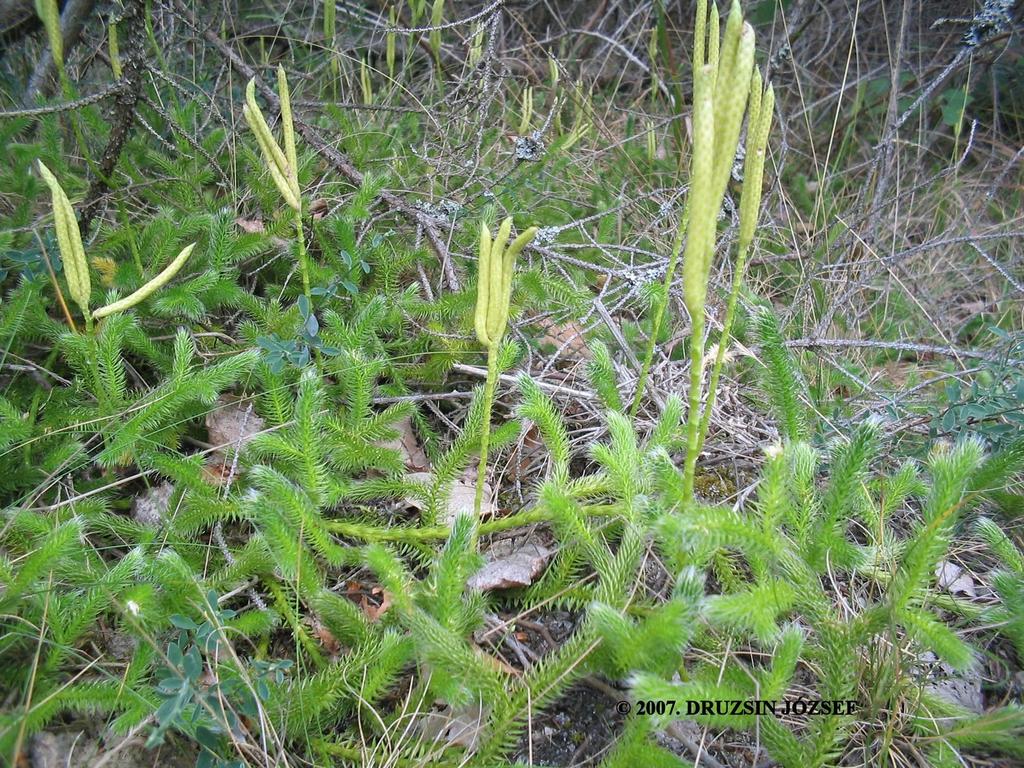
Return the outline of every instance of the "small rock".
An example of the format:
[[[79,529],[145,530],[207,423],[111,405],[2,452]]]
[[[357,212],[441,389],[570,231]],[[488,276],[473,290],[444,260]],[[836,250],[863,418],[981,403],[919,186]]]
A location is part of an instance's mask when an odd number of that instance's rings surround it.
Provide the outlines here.
[[[217,402],[217,406],[206,415],[205,421],[208,431],[210,443],[219,448],[227,455],[233,455],[235,448],[239,449],[264,429],[264,420],[254,413],[251,401],[245,404],[229,396],[222,395]]]
[[[952,666],[941,660],[932,651],[926,651],[919,655],[919,667],[926,677],[925,690],[943,700],[977,713],[984,712],[984,700],[979,676],[956,671]]]
[[[152,526],[159,526],[163,521],[166,514],[174,487],[171,483],[166,482],[153,487],[135,499],[132,508],[133,518],[140,524]]]
[[[419,716],[418,730],[425,741],[432,743],[442,741],[450,745],[460,745],[471,751],[476,747],[489,714],[489,710],[478,703],[472,703],[454,710],[449,705],[439,712],[430,712]]]
[[[973,712],[980,714],[984,712],[984,702],[980,680],[971,680],[961,676],[954,676],[937,681],[926,686],[926,690],[939,698]]]
[[[953,595],[962,595],[973,598],[977,596],[974,581],[970,574],[960,567],[946,560],[942,560],[937,564],[935,573],[938,587],[947,591]]]
[[[73,731],[54,733],[44,731],[33,735],[29,745],[29,755],[31,768],[85,768],[93,764],[99,751],[97,742],[81,731]]]

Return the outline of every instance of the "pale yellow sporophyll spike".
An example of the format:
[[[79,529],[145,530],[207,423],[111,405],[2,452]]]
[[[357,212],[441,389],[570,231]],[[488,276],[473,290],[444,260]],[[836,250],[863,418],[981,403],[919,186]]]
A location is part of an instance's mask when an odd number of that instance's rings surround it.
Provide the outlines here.
[[[386,61],[389,78],[394,79],[395,71],[396,35],[395,30],[397,19],[395,8],[393,4],[389,9],[389,20],[388,24],[389,28],[386,37]]]
[[[738,0],[733,0],[720,47],[715,46],[717,11],[713,5],[711,17],[708,64],[695,73],[694,128],[689,228],[683,266],[684,300],[691,320],[690,371],[683,491],[685,500],[692,499],[697,459],[702,443],[703,424],[706,414],[701,414],[701,390],[704,368],[705,305],[717,229],[717,220],[738,146],[739,136],[751,86],[754,55],[754,33],[749,24],[744,23]]]
[[[298,165],[294,124],[290,101],[290,93],[285,71],[280,65],[277,70],[277,79],[284,149],[277,143],[255,99],[255,80],[251,79],[247,85],[243,115],[256,138],[264,158],[265,165],[286,204],[293,210],[298,250],[298,258],[304,293],[307,298],[311,297],[309,270],[303,230],[301,190],[298,177]],[[368,74],[363,86],[369,84]],[[372,94],[366,93],[367,98],[372,98]]]
[[[754,29],[744,21],[738,0],[732,0],[728,17],[722,30],[716,4],[698,0],[693,53],[694,81],[690,190],[664,279],[664,300],[656,305],[646,352],[629,415],[636,416],[646,382],[679,255],[683,254],[683,299],[690,318],[690,369],[683,490],[684,501],[692,501],[697,457],[701,449],[728,338],[747,252],[755,231],[765,151],[774,98],[770,88],[762,94],[760,76],[754,72]],[[740,247],[729,306],[712,373],[712,381],[707,401],[701,411],[705,352],[705,306],[717,232],[717,221],[736,155],[744,116],[750,102],[747,152],[741,204]]]
[[[713,69],[709,63],[695,72],[693,118],[693,151],[691,165],[691,189],[688,202],[690,219],[683,265],[683,294],[686,307],[695,323],[699,314],[702,319],[707,287],[704,279],[705,261],[709,258],[715,232],[716,214],[713,203],[714,120],[713,103]]]
[[[708,394],[701,420],[697,445],[698,456],[703,447],[716,397],[717,389],[735,316],[738,297],[744,278],[748,254],[754,238],[762,194],[763,174],[768,140],[774,108],[774,91],[770,85],[762,94],[762,80],[759,72],[754,69],[751,83],[747,134],[746,153],[744,160],[743,181],[740,203],[740,218],[737,253],[733,279],[708,388]]]
[[[717,221],[735,157],[749,93],[754,57],[754,31],[743,19],[738,0],[733,0],[721,39],[717,5],[711,4],[710,15],[707,0],[698,0],[693,52],[694,72],[693,151],[691,158],[691,188],[675,240],[663,283],[663,298],[655,307],[647,348],[630,411],[631,418],[636,416],[649,374],[654,349],[660,330],[679,257],[686,242],[683,264],[684,301],[694,323],[693,334],[702,338],[704,308],[713,255]],[[703,346],[693,350],[698,372],[703,355]],[[698,444],[695,425],[692,445]]]
[[[479,244],[478,286],[475,320],[475,329],[479,342],[489,349],[499,344],[504,334],[508,317],[513,272],[517,256],[536,235],[538,227],[530,227],[521,234],[506,248],[511,231],[512,221],[510,216],[502,222],[496,238],[492,241],[488,227],[482,223]]]
[[[57,179],[42,161],[38,162],[40,174],[50,190],[54,220],[54,227],[56,236],[70,295],[81,310],[88,323],[90,319],[89,302],[91,287],[89,268],[77,220],[69,199]]]
[[[250,80],[246,88],[246,102],[243,108],[243,115],[256,138],[262,152],[267,168],[286,203],[295,210],[301,210],[300,194],[295,157],[295,146],[287,84],[282,68],[278,72],[279,93],[283,130],[286,150],[282,150],[273,135],[255,99],[255,80]]]
[[[705,56],[706,52],[708,8],[707,7],[707,0],[697,0],[692,60],[692,69],[695,71],[707,63]]]
[[[127,310],[143,301],[162,287],[172,279],[185,263],[197,244],[193,243],[186,246],[178,255],[162,272],[128,296],[105,306],[93,312],[93,318],[98,319],[114,313]]]
[[[731,171],[747,102],[754,59],[754,31],[748,24],[736,24],[737,38],[735,51],[731,58],[729,70],[721,69],[716,82],[715,99],[715,137],[716,141],[715,164],[715,193],[719,201],[723,198]],[[727,27],[727,36],[733,27],[730,23]],[[738,13],[738,6],[734,6],[734,13]]]
[[[186,246],[170,264],[158,275],[128,296],[94,311],[90,311],[91,281],[88,262],[74,210],[65,192],[52,172],[40,160],[39,167],[41,176],[50,189],[54,216],[55,231],[70,295],[81,310],[87,324],[87,328],[91,328],[93,320],[136,306],[162,287],[176,275],[194,249],[196,242]]]

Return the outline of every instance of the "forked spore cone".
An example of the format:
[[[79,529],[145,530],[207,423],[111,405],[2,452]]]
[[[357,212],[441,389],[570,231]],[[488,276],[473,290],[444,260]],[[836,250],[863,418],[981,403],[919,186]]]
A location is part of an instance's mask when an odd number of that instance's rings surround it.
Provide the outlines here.
[[[256,138],[264,159],[265,165],[286,204],[297,211],[301,209],[301,193],[298,182],[296,152],[288,87],[283,69],[278,69],[279,97],[285,146],[284,150],[278,144],[255,98],[255,80],[251,78],[246,87],[243,115]]]
[[[474,321],[474,326],[479,342],[489,348],[499,344],[504,334],[509,312],[512,280],[517,256],[536,235],[538,227],[530,227],[509,243],[512,226],[512,217],[507,217],[500,225],[496,238],[492,241],[489,229],[485,223],[480,224],[477,299]]]

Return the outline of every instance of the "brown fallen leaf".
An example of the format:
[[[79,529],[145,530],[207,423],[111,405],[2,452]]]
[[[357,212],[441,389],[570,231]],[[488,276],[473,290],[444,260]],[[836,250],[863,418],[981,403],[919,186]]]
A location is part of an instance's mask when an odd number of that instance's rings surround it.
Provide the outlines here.
[[[406,417],[394,425],[400,434],[392,440],[380,442],[379,447],[397,450],[401,456],[407,469],[413,472],[420,472],[429,468],[429,462],[420,442],[414,432],[410,418]]]
[[[364,613],[371,622],[376,622],[391,607],[392,603],[391,595],[387,591],[381,590],[383,597],[381,603],[378,605],[373,604],[365,595],[361,598],[360,606]]]
[[[208,456],[203,469],[204,479],[213,486],[225,486],[240,470],[235,454],[264,428],[264,420],[254,413],[252,401],[246,402],[229,395],[221,395],[218,399],[215,408],[206,415],[205,422],[208,431],[209,441],[216,449]]]
[[[322,219],[327,213],[330,207],[326,199],[318,198],[312,201],[309,206],[308,211],[314,219]]]
[[[543,318],[537,322],[545,332],[539,341],[540,347],[552,347],[560,358],[591,359],[592,354],[586,343],[582,327],[574,321],[570,320],[564,323],[558,323],[548,318]]]
[[[266,230],[264,222],[262,220],[254,219],[248,219],[239,217],[235,219],[235,224],[243,231],[251,234],[260,233],[264,233]]]
[[[447,505],[447,512],[442,522],[451,525],[459,515],[466,514],[471,516],[475,514],[476,487],[463,481],[458,481],[452,485]],[[489,518],[497,510],[491,501],[492,491],[490,484],[485,481],[483,485],[483,496],[480,513],[481,519]]]
[[[220,449],[226,455],[233,455],[236,446],[240,449],[264,428],[264,420],[253,411],[252,401],[243,402],[234,397],[222,395],[218,400],[214,409],[207,413],[205,420],[209,436],[209,442]]]
[[[473,750],[479,741],[489,714],[489,708],[475,702],[455,709],[448,705],[438,712],[429,712],[418,715],[416,728],[424,742],[429,743],[443,742],[449,745],[463,746],[468,750]]]
[[[468,580],[467,586],[482,591],[487,591],[528,586],[541,574],[553,553],[541,544],[531,541],[515,544],[510,540],[502,540],[494,544],[484,553],[485,565]]]
[[[331,631],[326,627],[316,618],[312,616],[310,623],[313,636],[318,640],[325,651],[331,656],[336,656],[340,654],[342,649],[341,644]]]

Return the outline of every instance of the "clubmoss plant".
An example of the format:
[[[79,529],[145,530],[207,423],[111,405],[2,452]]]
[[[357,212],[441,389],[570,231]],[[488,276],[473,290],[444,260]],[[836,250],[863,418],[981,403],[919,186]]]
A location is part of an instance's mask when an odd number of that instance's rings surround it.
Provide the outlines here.
[[[563,129],[561,114],[562,108],[564,104],[564,100],[561,96],[559,84],[560,80],[560,67],[558,61],[555,57],[551,56],[548,59],[548,81],[550,97],[548,102],[550,105],[550,110],[553,114],[552,121],[555,135],[562,135]]]
[[[89,267],[75,213],[65,192],[53,173],[40,160],[39,165],[40,174],[50,190],[51,194],[55,233],[68,285],[69,294],[81,310],[90,330],[92,321],[89,309],[89,301],[91,290]]]
[[[255,80],[250,80],[246,88],[246,102],[243,108],[243,114],[259,145],[267,168],[285,202],[293,210],[299,263],[305,297],[311,298],[308,261],[302,221],[302,200],[298,177],[298,167],[294,129],[287,78],[283,68],[278,66],[277,77],[284,148],[280,147],[273,135],[262,112],[255,99]]]
[[[716,396],[717,388],[734,320],[738,297],[744,277],[747,257],[754,237],[760,206],[765,158],[774,107],[774,91],[770,85],[762,92],[762,80],[759,72],[755,68],[751,84],[746,153],[744,160],[743,181],[740,204],[740,221],[737,253],[732,284],[727,305],[726,312],[709,383],[707,400],[701,419],[697,447],[698,455],[703,446]]]
[[[482,59],[483,55],[483,45],[485,29],[485,24],[482,23],[477,26],[475,33],[471,39],[467,59],[467,65],[470,69],[474,69]]]
[[[649,38],[647,51],[650,62],[657,62],[659,58],[659,49],[658,45],[659,27],[657,24],[652,27]],[[652,80],[651,87],[651,92],[656,93],[661,85],[661,81],[657,73],[657,67],[651,67],[651,76]]]
[[[478,340],[487,349],[488,369],[484,393],[482,430],[474,510],[478,522],[482,505],[490,432],[490,416],[498,370],[498,352],[508,321],[512,280],[517,256],[536,234],[538,227],[530,227],[509,244],[513,219],[509,216],[502,223],[493,241],[487,223],[482,223],[480,232],[477,298],[475,313],[475,329]]]
[[[35,6],[37,14],[45,29],[52,56],[62,88],[66,91],[70,85],[67,76],[65,65],[63,47],[63,36],[61,28],[60,12],[56,0],[36,0]]]
[[[693,136],[689,197],[678,228],[660,296],[655,306],[648,343],[630,412],[635,417],[645,388],[684,240],[687,244],[684,259],[684,300],[692,320],[691,353],[698,352],[691,360],[691,383],[696,380],[698,387],[691,386],[691,406],[699,406],[699,387],[703,356],[704,306],[713,252],[717,219],[736,152],[750,88],[754,54],[754,33],[752,27],[744,22],[738,0],[734,0],[721,44],[719,40],[719,20],[717,6],[713,3],[709,18],[706,0],[699,0],[697,10],[693,56],[694,76]],[[699,422],[692,427],[696,448]],[[690,457],[695,466],[696,453]]]
[[[987,618],[995,625],[999,626],[1002,633],[1010,639],[1016,650],[1018,658],[1024,662],[1024,555],[1002,529],[994,522],[987,518],[980,518],[975,525],[976,532],[998,558],[1001,567],[992,574],[993,587],[1001,599],[1000,603],[988,609]]]
[[[434,0],[431,11],[431,29],[429,35],[430,48],[439,71],[441,68],[441,28],[443,24],[445,4],[445,0]]]
[[[69,294],[80,309],[85,320],[87,331],[91,332],[94,320],[134,307],[161,288],[173,278],[185,263],[195,247],[196,242],[186,246],[170,264],[159,274],[130,295],[93,311],[90,310],[91,281],[88,262],[74,210],[64,190],[52,172],[40,160],[39,167],[41,176],[50,189],[57,241],[68,285]]]
[[[367,57],[364,56],[360,63],[360,83],[364,105],[369,106],[373,104],[373,90]]]
[[[524,136],[529,133],[533,112],[533,87],[527,84],[524,88],[521,94],[521,115],[518,130],[519,135]]]
[[[764,155],[774,98],[770,88],[762,98],[760,75],[754,75],[754,32],[750,25],[744,22],[738,0],[734,0],[720,43],[718,8],[713,4],[709,18],[705,1],[698,2],[694,49],[693,145],[690,178],[690,192],[675,239],[662,290],[654,312],[649,339],[630,413],[635,417],[645,387],[684,238],[683,271],[683,299],[691,320],[690,365],[684,480],[684,499],[692,502],[696,460],[700,452],[728,338],[749,245],[752,240],[759,204]],[[708,402],[701,416],[701,387],[704,370],[705,307],[719,213],[738,145],[742,123],[752,85],[754,91],[748,124],[749,147],[741,206],[741,242],[726,324],[719,346]]]
[[[386,49],[385,56],[389,78],[393,80],[395,75],[396,43],[396,36],[395,29],[397,25],[397,14],[393,4],[389,9],[388,20],[389,28],[386,37]]]
[[[327,0],[324,2],[323,15],[323,33],[326,41],[333,43],[335,37],[336,27],[336,0]]]
[[[0,369],[0,761],[17,766],[81,730],[75,753],[117,743],[168,743],[147,762],[213,766],[290,765],[476,768],[544,762],[537,726],[633,701],[632,713],[571,747],[576,762],[611,767],[741,764],[754,744],[760,761],[782,766],[1024,764],[1024,713],[1013,674],[1024,664],[1024,552],[1004,519],[1020,507],[1024,444],[988,456],[950,420],[935,425],[948,438],[926,459],[918,411],[956,404],[965,421],[977,398],[930,385],[931,361],[888,348],[893,333],[945,334],[897,310],[913,300],[874,280],[879,310],[834,327],[875,341],[835,367],[794,349],[768,308],[747,308],[746,264],[768,244],[756,221],[772,93],[751,68],[746,107],[723,102],[743,67],[743,24],[722,6],[721,30],[701,6],[695,123],[688,52],[671,48],[677,20],[664,3],[599,44],[625,44],[638,61],[652,21],[650,80],[639,91],[588,70],[567,77],[553,56],[577,63],[592,40],[578,35],[537,43],[506,2],[475,12],[445,3],[440,73],[427,39],[434,0],[378,4],[390,26],[364,24],[330,0],[277,13],[290,34],[286,53],[261,29],[249,51],[223,15],[163,27],[147,12],[144,51],[169,77],[146,78],[139,110],[160,117],[158,131],[130,130],[119,152],[114,182],[159,166],[161,183],[115,184],[92,228],[76,222],[89,148],[104,144],[108,109],[76,97],[16,116],[17,76],[46,38],[42,27],[12,64],[1,134],[14,150],[0,173]],[[688,308],[702,316],[711,258],[729,258],[701,344],[694,408],[699,456],[731,335],[742,324],[759,363],[743,371],[742,424],[774,423],[781,440],[748,458],[756,470],[699,472],[689,499],[684,492],[686,392],[670,393],[650,425],[628,418],[633,392],[619,392],[633,329],[614,326],[636,310],[635,276],[668,262],[675,230],[653,266],[664,190],[692,180],[694,185],[676,247],[671,299],[679,298],[685,248]],[[255,83],[275,144],[255,161],[268,222],[216,172],[235,167],[238,142],[201,105],[231,98],[231,81],[198,62],[287,58],[299,70],[326,74],[305,83],[326,143],[346,155],[318,154],[307,141],[301,172],[280,131],[274,73]],[[808,264],[829,264],[830,224],[862,208],[844,159],[887,120],[868,87],[837,117],[849,130],[821,175],[818,196],[806,191],[809,153],[795,152],[794,195],[807,198]],[[1005,309],[1008,293],[992,306],[993,346],[986,325],[961,329],[956,352],[1000,360],[973,373],[942,362],[936,370],[1011,393],[1019,323]],[[793,700],[857,701],[852,714],[691,714],[682,701]],[[804,307],[801,324],[821,321],[832,283],[782,263],[768,293]],[[514,386],[495,389],[518,351],[519,306],[549,308],[557,322]],[[521,133],[541,132],[547,150],[532,163],[513,163],[501,146],[533,104]],[[513,265],[516,236],[536,222],[553,257]],[[313,170],[344,186],[328,212],[310,216]],[[301,289],[293,226],[301,209],[315,310]],[[985,677],[980,714],[938,694]],[[344,82],[359,103],[361,74],[372,80],[374,109],[350,109],[330,97]],[[1006,444],[1015,426],[1013,402],[976,426]],[[971,567],[979,595],[944,586],[951,562]],[[747,134],[743,180],[728,182],[736,125]],[[444,258],[478,240],[485,219],[479,271]],[[938,130],[919,177],[930,176],[953,138]],[[466,393],[461,372],[473,354],[491,375]],[[205,99],[185,99],[174,74],[210,84]],[[566,338],[612,319],[587,353]],[[530,63],[534,99],[504,69]],[[965,265],[985,271],[1006,259],[1013,243],[992,242],[992,262]],[[591,701],[579,685],[604,681],[616,698]],[[735,197],[737,227],[718,215],[721,194]],[[945,238],[920,244],[932,260],[958,244]],[[483,205],[531,212],[512,224]],[[810,104],[835,87],[825,76],[806,95]],[[36,158],[54,166],[44,200]],[[624,148],[616,124],[625,98],[630,111]],[[72,326],[61,327],[47,268]],[[659,342],[667,335],[690,322],[668,313]],[[69,129],[79,121],[91,130],[84,148]],[[515,508],[489,514],[492,491]],[[283,231],[292,258],[272,259]],[[670,713],[638,702],[676,700]],[[958,169],[964,186],[983,163]],[[467,229],[456,203],[477,211]],[[936,233],[956,222],[940,209]],[[322,40],[318,13],[332,14]]]
[[[112,73],[116,79],[120,79],[122,75],[122,70],[119,51],[118,32],[116,23],[112,21],[108,26],[108,52]]]
[[[123,299],[111,303],[91,313],[94,319],[100,319],[116,312],[124,311],[140,303],[161,288],[175,276],[190,256],[196,244],[192,243],[185,247],[178,255],[161,273],[131,294]]]

